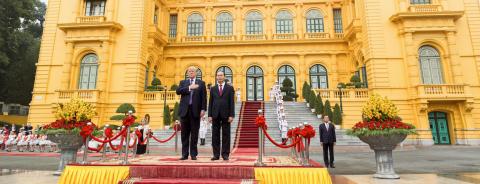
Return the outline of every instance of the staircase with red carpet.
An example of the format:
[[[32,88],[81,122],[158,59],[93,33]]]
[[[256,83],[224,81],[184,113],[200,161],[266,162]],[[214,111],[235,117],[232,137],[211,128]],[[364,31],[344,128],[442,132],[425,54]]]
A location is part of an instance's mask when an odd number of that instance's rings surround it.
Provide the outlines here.
[[[240,112],[239,124],[236,133],[236,138],[234,146],[234,153],[245,153],[252,152],[256,153],[258,149],[258,129],[255,124],[255,119],[258,115],[258,110],[263,108],[263,102],[250,102],[246,101],[248,102],[243,102],[241,111]]]

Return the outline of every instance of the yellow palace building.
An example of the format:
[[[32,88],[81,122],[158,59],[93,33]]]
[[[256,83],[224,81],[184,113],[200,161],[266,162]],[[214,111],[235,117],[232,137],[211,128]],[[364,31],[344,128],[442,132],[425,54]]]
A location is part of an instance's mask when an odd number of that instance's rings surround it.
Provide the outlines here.
[[[132,103],[140,116],[151,114],[153,128],[163,127],[162,116],[164,102],[172,107],[178,98],[173,91],[148,91],[152,78],[157,77],[168,88],[185,78],[185,72],[190,65],[199,68],[199,78],[213,85],[216,71],[224,71],[235,88],[240,90],[242,101],[269,100],[268,92],[275,82],[287,77],[293,80],[296,93],[301,94],[302,86],[305,81],[311,84],[317,93],[334,104],[343,96],[344,128],[348,128],[361,119],[361,106],[367,99],[369,94],[378,93],[391,99],[397,106],[404,121],[416,124],[420,135],[410,137],[411,141],[422,145],[441,144],[480,144],[480,8],[478,0],[239,0],[49,0],[29,117],[29,122],[40,124],[53,121],[56,104],[77,97],[96,105],[99,114],[93,121],[98,124],[121,123],[109,120],[121,103]],[[339,90],[336,84],[349,82],[351,75],[359,76],[365,88],[350,88]]]

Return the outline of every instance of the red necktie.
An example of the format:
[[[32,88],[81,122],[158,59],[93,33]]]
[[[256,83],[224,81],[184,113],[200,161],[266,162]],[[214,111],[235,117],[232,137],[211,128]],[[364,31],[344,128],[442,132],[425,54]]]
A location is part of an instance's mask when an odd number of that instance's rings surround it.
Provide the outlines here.
[[[219,91],[220,97],[222,94],[223,90],[222,89],[222,85],[220,85],[219,87]]]

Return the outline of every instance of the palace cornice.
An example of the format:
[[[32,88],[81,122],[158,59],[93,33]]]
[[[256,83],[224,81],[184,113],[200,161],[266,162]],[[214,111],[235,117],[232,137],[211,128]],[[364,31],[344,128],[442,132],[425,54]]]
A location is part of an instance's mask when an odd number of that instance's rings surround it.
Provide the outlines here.
[[[203,8],[207,6],[212,8],[219,7],[238,7],[259,6],[263,6],[270,5],[268,6],[287,5],[293,5],[293,6],[301,4],[303,7],[303,5],[314,4],[325,4],[325,5],[329,2],[323,1],[325,2],[313,1],[303,1],[299,2],[293,1],[258,1],[244,2],[240,2],[240,3],[232,1],[233,2],[217,2],[213,3],[209,2],[195,3],[177,3],[167,4],[167,7],[175,9],[176,8]],[[342,5],[342,4],[337,2],[333,4],[337,4]]]
[[[118,31],[124,28],[123,27],[121,24],[114,22],[103,22],[101,23],[64,23],[58,24],[58,28],[65,32],[72,30],[89,29],[108,29],[112,31]]]
[[[164,58],[180,58],[178,59],[187,58],[194,58],[203,57],[207,58],[208,57],[212,58],[217,57],[236,57],[257,56],[263,56],[267,57],[270,56],[272,57],[277,56],[294,55],[299,56],[320,55],[331,55],[344,54],[348,54],[349,52],[345,50],[346,51],[340,51],[337,50],[333,51],[311,52],[289,52],[267,53],[260,53],[252,52],[236,53],[232,54],[226,53],[210,54],[212,53],[206,54],[202,53],[196,54],[191,54],[187,55],[181,54],[172,54],[164,55]]]
[[[336,43],[340,44],[347,43],[346,40],[340,39],[323,39],[321,40],[287,40],[289,41],[283,40],[270,40],[248,41],[243,41],[221,42],[192,42],[170,43],[165,46],[167,47],[185,47],[196,46],[194,47],[203,46],[225,46],[246,45],[260,45],[258,44],[264,45],[268,44],[272,45],[289,44],[317,44],[332,43]]]
[[[436,19],[440,18],[444,18],[456,20],[462,17],[464,13],[464,11],[440,11],[438,12],[403,12],[395,14],[394,15],[390,17],[390,21],[397,23],[408,20],[423,19],[435,18]]]

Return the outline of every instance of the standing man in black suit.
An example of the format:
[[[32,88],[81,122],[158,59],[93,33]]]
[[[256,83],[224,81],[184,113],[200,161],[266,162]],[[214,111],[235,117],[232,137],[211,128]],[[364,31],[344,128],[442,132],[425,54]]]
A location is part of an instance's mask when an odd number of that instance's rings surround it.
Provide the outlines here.
[[[220,154],[220,129],[222,133],[222,144],[221,155],[224,160],[229,160],[230,148],[230,128],[233,121],[235,111],[234,108],[234,97],[235,93],[233,87],[225,82],[225,74],[222,72],[217,72],[216,76],[217,82],[215,86],[211,88],[209,101],[208,112],[209,122],[213,122],[212,127],[212,140],[213,154],[212,161],[219,160]]]
[[[324,123],[319,125],[320,139],[321,145],[323,146],[323,150],[324,160],[325,165],[328,169],[328,167],[335,168],[334,163],[334,149],[333,149],[336,142],[335,126],[330,121],[328,116],[324,116]]]
[[[182,152],[182,156],[179,160],[184,160],[188,159],[189,151],[192,160],[197,160],[198,151],[197,146],[200,123],[200,118],[204,116],[207,107],[206,100],[206,87],[204,81],[196,78],[197,68],[192,66],[188,68],[188,79],[181,81],[179,86],[176,91],[177,95],[181,95],[180,105],[179,110],[179,115],[181,119],[181,132]]]

